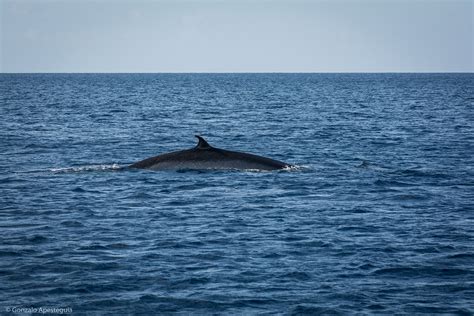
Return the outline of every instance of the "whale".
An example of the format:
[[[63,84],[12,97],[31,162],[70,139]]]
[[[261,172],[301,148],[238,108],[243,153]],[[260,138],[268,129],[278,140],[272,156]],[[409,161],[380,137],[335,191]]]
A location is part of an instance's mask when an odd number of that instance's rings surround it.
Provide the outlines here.
[[[198,140],[198,144],[194,147],[190,149],[171,152],[148,158],[129,165],[129,168],[146,169],[159,171],[162,170],[249,170],[265,171],[278,170],[292,167],[292,165],[284,162],[248,153],[226,150],[211,146],[202,136],[194,135]]]

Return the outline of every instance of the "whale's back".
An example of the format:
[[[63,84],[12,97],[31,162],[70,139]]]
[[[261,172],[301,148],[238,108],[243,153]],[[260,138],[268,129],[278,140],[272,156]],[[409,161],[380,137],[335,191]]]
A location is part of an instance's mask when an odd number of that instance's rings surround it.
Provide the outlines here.
[[[289,166],[288,164],[268,158],[247,153],[231,151],[215,148],[204,150],[194,149],[179,151],[160,155],[143,160],[133,164],[129,167],[156,170],[171,170],[194,169],[228,169],[251,170],[273,170],[282,169]]]
[[[242,152],[232,151],[216,148],[209,145],[202,137],[199,137],[199,144],[195,147],[191,149],[167,153],[146,159],[130,165],[131,168],[137,168],[155,170],[171,170],[194,169],[228,169],[251,170],[273,170],[282,169],[291,165],[280,161],[252,154]]]

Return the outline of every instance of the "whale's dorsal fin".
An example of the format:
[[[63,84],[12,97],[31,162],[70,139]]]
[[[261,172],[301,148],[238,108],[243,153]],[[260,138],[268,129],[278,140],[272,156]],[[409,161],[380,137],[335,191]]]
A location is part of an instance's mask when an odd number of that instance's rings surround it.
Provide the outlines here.
[[[205,139],[198,135],[195,135],[196,139],[197,137],[199,141],[196,147],[196,149],[208,149],[212,147],[210,146]]]

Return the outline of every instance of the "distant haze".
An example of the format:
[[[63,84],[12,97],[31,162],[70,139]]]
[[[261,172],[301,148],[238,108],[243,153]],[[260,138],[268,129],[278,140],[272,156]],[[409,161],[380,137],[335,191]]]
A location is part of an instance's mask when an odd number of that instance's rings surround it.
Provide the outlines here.
[[[468,0],[423,1],[359,0],[311,1],[230,0],[214,1],[206,0],[172,1],[130,0],[126,1],[92,0],[0,0],[0,72],[473,72],[473,29],[474,1]]]

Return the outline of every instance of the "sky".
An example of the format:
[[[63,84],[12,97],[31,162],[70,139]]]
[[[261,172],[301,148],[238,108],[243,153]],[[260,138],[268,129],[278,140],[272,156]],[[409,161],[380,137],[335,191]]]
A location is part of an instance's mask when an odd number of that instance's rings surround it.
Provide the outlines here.
[[[268,72],[474,72],[473,30],[474,0],[225,0],[0,0],[0,72]]]

